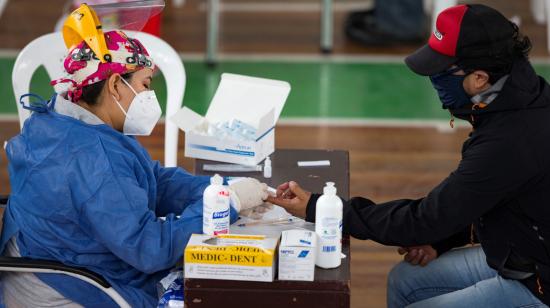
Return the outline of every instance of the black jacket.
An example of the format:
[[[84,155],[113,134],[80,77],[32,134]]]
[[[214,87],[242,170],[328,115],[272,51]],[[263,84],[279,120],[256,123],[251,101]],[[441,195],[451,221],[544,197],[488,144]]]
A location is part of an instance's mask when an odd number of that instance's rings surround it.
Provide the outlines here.
[[[424,198],[416,200],[407,199],[392,201],[376,205],[368,199],[357,197],[345,202],[343,218],[343,232],[360,239],[370,239],[386,245],[407,246],[430,244],[436,248],[440,254],[454,247],[462,246],[478,238],[487,257],[488,265],[502,273],[503,268],[510,268],[509,256],[512,254],[528,261],[527,268],[533,268],[536,273],[530,278],[521,280],[546,304],[550,304],[550,294],[547,299],[539,290],[538,281],[542,286],[542,293],[550,293],[550,89],[548,83],[536,74],[528,61],[520,59],[513,67],[509,77],[497,98],[484,109],[456,111],[454,115],[469,118],[475,128],[463,145],[462,158],[457,168]],[[307,221],[314,221],[317,195],[313,195],[307,206]]]

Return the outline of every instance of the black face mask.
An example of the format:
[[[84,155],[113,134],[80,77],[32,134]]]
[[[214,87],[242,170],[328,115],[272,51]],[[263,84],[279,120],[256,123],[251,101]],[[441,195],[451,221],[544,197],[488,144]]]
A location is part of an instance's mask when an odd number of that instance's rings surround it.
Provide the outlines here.
[[[435,75],[431,76],[430,77],[433,87],[437,90],[439,97],[444,109],[457,109],[467,104],[471,103],[469,95],[464,91],[463,82],[466,75],[454,75],[452,74],[462,69],[457,67]]]

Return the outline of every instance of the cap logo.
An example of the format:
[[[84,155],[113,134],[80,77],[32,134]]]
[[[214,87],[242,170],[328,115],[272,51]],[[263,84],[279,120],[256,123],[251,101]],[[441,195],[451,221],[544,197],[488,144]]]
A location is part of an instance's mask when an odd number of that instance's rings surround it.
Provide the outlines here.
[[[436,28],[433,33],[436,39],[440,41],[443,39],[443,36]]]

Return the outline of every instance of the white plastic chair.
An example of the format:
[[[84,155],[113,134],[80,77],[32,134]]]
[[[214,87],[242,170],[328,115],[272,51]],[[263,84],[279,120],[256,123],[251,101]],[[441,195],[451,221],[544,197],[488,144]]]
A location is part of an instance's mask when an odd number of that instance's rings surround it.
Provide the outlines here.
[[[40,66],[44,66],[51,80],[66,76],[63,66],[63,61],[67,51],[60,32],[56,32],[41,36],[28,44],[19,54],[15,62],[12,74],[12,81],[21,128],[26,119],[30,116],[30,112],[20,106],[19,101],[20,96],[29,92],[31,79],[34,73]],[[147,33],[130,31],[125,31],[129,37],[138,38],[147,49],[155,63],[163,74],[166,82],[167,95],[166,118],[169,118],[181,108],[186,84],[186,76],[184,67],[180,57],[174,49],[163,40]],[[179,130],[175,124],[165,121],[165,153],[164,166],[173,167],[177,166],[177,154]]]
[[[163,74],[166,83],[167,97],[166,110],[165,119],[169,119],[181,108],[184,96],[186,85],[186,74],[184,66],[178,53],[167,43],[161,39],[148,33],[129,31],[125,31],[129,37],[136,38],[143,44],[150,54],[155,64]],[[177,167],[178,142],[179,130],[177,126],[170,121],[165,121],[165,156],[164,165],[167,167]]]
[[[550,0],[531,0],[530,3],[531,7],[531,11],[534,19],[538,24],[542,24],[546,23],[547,31],[547,49],[550,54],[550,23],[548,21],[550,14]]]

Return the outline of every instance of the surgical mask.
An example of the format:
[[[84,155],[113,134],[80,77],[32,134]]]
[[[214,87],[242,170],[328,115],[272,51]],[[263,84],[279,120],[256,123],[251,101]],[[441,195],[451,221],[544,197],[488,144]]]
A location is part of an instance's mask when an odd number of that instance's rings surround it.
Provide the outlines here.
[[[468,104],[471,103],[469,96],[464,89],[463,82],[466,75],[454,75],[452,74],[460,70],[460,68],[455,68],[429,77],[433,86],[437,92],[444,109],[456,109]]]
[[[135,95],[129,107],[127,113],[113,95],[113,98],[121,110],[126,116],[123,128],[123,133],[127,135],[140,135],[145,136],[150,135],[161,116],[162,112],[154,91],[150,90],[144,91],[137,93],[127,81],[122,78],[122,80],[132,91]]]

